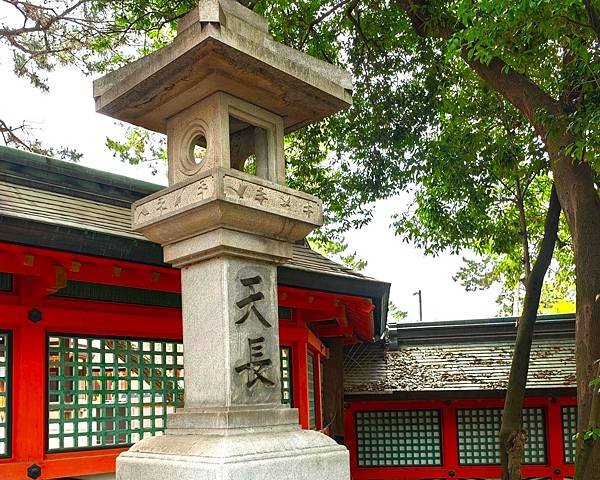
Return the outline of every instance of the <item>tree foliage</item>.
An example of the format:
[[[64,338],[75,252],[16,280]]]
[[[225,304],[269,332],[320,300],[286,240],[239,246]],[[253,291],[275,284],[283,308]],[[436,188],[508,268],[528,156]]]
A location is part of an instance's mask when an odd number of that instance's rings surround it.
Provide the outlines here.
[[[484,260],[467,262],[457,276],[470,289],[501,281],[506,299],[516,290],[523,275],[523,236],[517,227],[518,204],[514,201],[516,182],[520,181],[533,249],[541,233],[541,206],[548,193],[550,165],[537,129],[508,98],[482,81],[474,64],[491,65],[495,59],[502,59],[502,71],[526,75],[543,91],[569,105],[567,117],[552,121],[553,111],[535,112],[556,129],[565,125],[575,140],[565,148],[572,157],[596,165],[600,140],[599,76],[597,7],[589,0],[507,2],[502,0],[441,2],[380,1],[260,0],[243,3],[269,18],[272,34],[283,43],[349,69],[355,79],[354,104],[351,109],[287,137],[288,183],[325,199],[327,229],[321,239],[369,222],[371,202],[411,189],[416,198],[408,210],[398,212],[395,227],[399,236],[431,253],[469,248]],[[0,27],[0,40],[11,49],[15,74],[46,90],[46,74],[58,65],[76,65],[85,72],[106,72],[168,43],[176,33],[176,21],[195,5],[195,1],[138,0],[129,2],[109,0],[58,0],[37,3],[3,0],[8,13]],[[164,139],[136,129],[129,129],[125,140],[107,139],[107,145],[121,158],[132,163],[164,159]],[[555,264],[556,287],[547,294],[568,291],[572,278],[569,231],[563,227]],[[78,154],[67,149],[55,152],[22,135],[28,125],[10,126],[0,120],[0,129],[5,141],[43,153],[57,153],[73,157]]]
[[[413,18],[406,15],[406,2],[343,0],[339,1],[303,0],[298,2],[257,0],[245,4],[269,18],[273,35],[280,41],[351,70],[355,80],[354,105],[350,110],[292,136],[288,157],[300,176],[306,173],[320,181],[324,175],[314,168],[343,172],[344,180],[334,179],[355,201],[350,203],[355,212],[370,201],[394,194],[418,183],[451,159],[451,150],[436,164],[427,164],[435,150],[444,149],[444,139],[467,145],[472,141],[485,148],[486,132],[497,138],[496,129],[507,127],[528,145],[515,141],[487,144],[497,163],[518,142],[521,148],[542,149],[533,129],[493,90],[486,87],[462,58],[485,62],[501,56],[506,66],[529,75],[549,94],[559,95],[567,86],[579,102],[569,118],[569,129],[583,137],[570,147],[574,157],[585,155],[590,162],[597,156],[599,137],[597,36],[586,12],[585,3],[578,0],[555,2],[545,0],[510,2],[499,0],[475,3],[469,0],[431,3],[427,12],[432,30],[444,30],[446,22],[453,21],[454,31],[427,37],[421,36]],[[177,20],[195,5],[195,1],[138,0],[129,2],[106,0],[58,0],[36,3],[2,0],[14,10],[0,26],[0,39],[12,49],[15,73],[46,89],[45,73],[62,64],[76,65],[86,72],[104,72],[166,44],[174,34]],[[141,152],[138,141],[135,153],[119,150],[129,159],[155,158],[156,148]],[[333,205],[334,219],[344,222],[350,209]],[[517,119],[516,124],[500,125],[498,115],[508,114]],[[454,247],[455,236],[444,242]],[[408,4],[416,12],[421,3]],[[478,161],[484,162],[492,158],[488,154]],[[411,236],[407,225],[401,231]],[[463,190],[470,186],[461,181]]]

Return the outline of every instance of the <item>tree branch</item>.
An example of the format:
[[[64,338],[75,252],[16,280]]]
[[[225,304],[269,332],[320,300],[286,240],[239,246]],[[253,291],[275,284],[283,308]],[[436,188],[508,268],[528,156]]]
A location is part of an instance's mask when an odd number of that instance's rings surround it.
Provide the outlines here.
[[[309,23],[307,30],[304,35],[299,44],[298,49],[302,49],[316,26],[338,10],[340,8],[349,3],[357,4],[359,0],[340,0],[329,9]]]
[[[352,13],[357,6],[357,2],[353,2],[351,5],[350,4],[344,13],[351,22],[364,44],[369,53],[374,57],[375,53],[371,45],[371,41],[367,37],[361,25],[358,17],[359,11],[356,18]],[[376,45],[377,49],[380,50],[379,46]]]
[[[598,39],[600,42],[600,17],[597,11],[593,5],[592,6],[591,0],[583,0],[587,15],[590,21],[591,26],[595,32]]]
[[[558,102],[542,89],[530,78],[514,70],[500,58],[492,58],[490,62],[485,64],[469,58],[467,48],[463,45],[462,56],[464,60],[479,76],[483,80],[524,114],[536,129],[540,135],[545,135],[546,130],[536,117],[538,112],[543,110],[556,114],[562,113]],[[416,34],[422,37],[440,38],[447,40],[451,38],[456,30],[449,25],[461,25],[457,19],[447,19],[443,22],[435,22],[429,11],[429,0],[395,0],[407,14]]]
[[[524,201],[524,194],[521,187],[521,183],[517,172],[515,178],[516,202],[519,213],[519,232],[523,246],[523,264],[525,272],[524,278],[527,279],[531,272],[531,262],[529,244],[529,239]]]
[[[544,234],[537,257],[530,274],[526,281],[526,292],[522,312],[519,321],[502,419],[501,430],[499,436],[499,443],[502,467],[502,480],[509,480],[520,479],[520,467],[522,459],[522,449],[516,448],[514,440],[523,434],[521,426],[523,406],[529,366],[529,362],[535,324],[545,275],[551,263],[558,234],[561,208],[555,186],[553,184],[545,222]]]
[[[18,126],[14,127],[9,125],[4,121],[0,118],[0,134],[5,144],[8,145],[12,144],[30,150],[30,145],[15,132],[22,131],[27,130],[27,125],[24,123]]]
[[[24,27],[15,29],[0,29],[0,36],[11,37],[22,35],[26,33],[30,33],[47,31],[55,24],[63,20],[72,21],[73,19],[68,17],[68,15],[84,4],[90,2],[90,0],[79,0],[60,13],[58,13],[53,9],[28,3],[24,3],[19,1],[7,0],[3,0],[7,3],[11,4],[21,12],[25,17]],[[28,18],[35,21],[34,25],[30,27],[25,27]],[[18,7],[23,4],[26,8],[24,11]]]

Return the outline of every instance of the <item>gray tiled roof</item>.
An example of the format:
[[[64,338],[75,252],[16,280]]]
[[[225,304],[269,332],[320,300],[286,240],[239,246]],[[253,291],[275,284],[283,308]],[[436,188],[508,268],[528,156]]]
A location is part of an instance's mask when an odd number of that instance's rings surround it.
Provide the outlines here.
[[[144,241],[144,237],[131,231],[131,222],[130,209],[125,207],[102,203],[87,199],[0,181],[0,216],[8,216],[37,222],[46,223],[119,236],[138,239]],[[356,278],[367,279],[369,278],[321,255],[304,245],[294,245],[294,256],[286,265],[287,267],[314,272],[345,276]]]
[[[113,235],[143,239],[142,236],[131,231],[131,218],[129,209],[108,204],[32,188],[0,181],[0,215],[88,230]]]
[[[498,390],[506,387],[512,356],[513,340],[491,340],[478,342],[431,343],[416,345],[402,345],[396,350],[390,349],[382,342],[354,346],[347,351],[344,369],[346,393],[383,393],[433,391]],[[542,388],[575,387],[575,343],[573,338],[537,338],[533,342],[527,388]]]

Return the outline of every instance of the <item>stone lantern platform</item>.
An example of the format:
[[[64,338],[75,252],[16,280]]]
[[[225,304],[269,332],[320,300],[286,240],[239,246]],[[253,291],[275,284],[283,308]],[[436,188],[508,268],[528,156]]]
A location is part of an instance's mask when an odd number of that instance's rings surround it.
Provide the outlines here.
[[[284,134],[347,107],[351,101],[351,81],[347,72],[275,42],[269,35],[267,21],[232,0],[204,0],[180,22],[178,34],[172,44],[93,83],[97,111],[136,125],[167,134],[169,187],[133,204],[132,227],[163,247],[165,261],[181,269],[185,388],[185,408],[168,417],[166,435],[142,440],[117,458],[118,480],[162,480],[169,478],[190,480],[319,479],[349,480],[348,450],[320,432],[300,430],[297,410],[281,404],[281,392],[276,266],[292,257],[292,243],[305,237],[322,222],[322,206],[319,198],[285,187]]]

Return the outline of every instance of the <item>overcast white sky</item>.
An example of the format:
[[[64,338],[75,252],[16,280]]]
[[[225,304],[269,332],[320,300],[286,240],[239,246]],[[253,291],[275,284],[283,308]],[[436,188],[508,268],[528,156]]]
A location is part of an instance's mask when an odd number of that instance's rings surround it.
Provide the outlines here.
[[[419,250],[400,241],[389,228],[392,214],[403,209],[402,199],[397,198],[380,202],[376,206],[373,222],[362,230],[350,232],[347,239],[350,249],[368,262],[365,274],[392,283],[391,298],[400,308],[409,312],[409,320],[418,320],[418,299],[412,294],[419,289],[423,291],[424,321],[475,318],[495,316],[497,309],[495,302],[497,291],[467,292],[451,278],[461,265],[461,256],[442,255],[436,258],[424,256]],[[0,116],[6,121],[16,124],[25,119],[36,128],[35,135],[46,144],[57,147],[63,145],[75,148],[84,154],[81,164],[95,168],[125,175],[156,183],[166,184],[165,173],[154,176],[148,167],[126,165],[113,158],[111,153],[104,145],[107,134],[117,137],[121,130],[112,119],[95,113],[92,95],[92,78],[84,76],[76,70],[61,70],[50,75],[51,93],[43,93],[30,86],[26,81],[15,78],[11,72],[11,62],[6,57],[6,49],[0,49]]]

